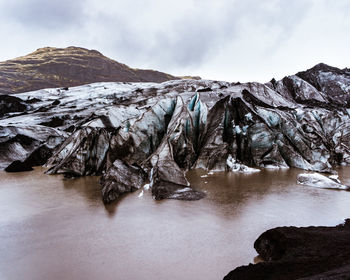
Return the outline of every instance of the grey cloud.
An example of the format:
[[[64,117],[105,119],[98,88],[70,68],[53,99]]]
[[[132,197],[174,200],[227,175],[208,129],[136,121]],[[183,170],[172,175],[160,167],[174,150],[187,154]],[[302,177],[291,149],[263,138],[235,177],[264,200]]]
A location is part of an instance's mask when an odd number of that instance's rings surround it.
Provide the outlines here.
[[[214,24],[209,25],[205,23],[197,24],[194,21],[182,20],[181,24],[175,24],[168,30],[161,30],[144,36],[145,34],[141,35],[138,31],[127,31],[119,29],[120,33],[119,37],[115,41],[117,49],[122,50],[132,58],[137,58],[145,61],[151,59],[156,60],[162,64],[170,64],[176,67],[180,66],[184,67],[198,64],[202,62],[210,52],[219,47],[222,38],[220,30],[217,30]]]
[[[290,73],[292,66],[302,65],[322,61],[330,63],[334,61],[349,61],[346,48],[341,47],[347,44],[348,17],[350,12],[349,0],[330,1],[326,0],[263,0],[135,0],[131,1],[119,0],[0,0],[0,35],[7,40],[1,44],[2,52],[12,57],[24,54],[33,49],[48,45],[61,47],[72,45],[96,49],[110,57],[134,67],[146,67],[168,72],[189,73],[194,72],[199,75],[210,77],[223,78],[234,76],[238,78],[262,80],[279,72]],[[268,74],[264,69],[267,64],[271,67]],[[320,38],[331,38],[331,40],[323,40],[320,46]]]
[[[277,30],[278,36],[274,38],[265,38],[271,41],[269,47],[279,45],[283,39],[287,39],[294,26],[305,13],[307,5],[305,1],[299,0],[294,1],[272,0],[268,2],[257,0],[233,1],[227,0],[219,1],[219,6],[208,0],[176,1],[169,1],[170,4],[179,3],[174,5],[175,11],[164,11],[164,1],[143,1],[137,0],[133,2],[117,1],[102,1],[106,6],[102,9],[98,9],[101,1],[65,0],[19,0],[4,2],[0,7],[7,17],[29,28],[35,27],[40,30],[45,30],[51,33],[60,32],[65,28],[77,27],[77,36],[84,36],[90,38],[90,44],[115,49],[115,53],[122,57],[136,65],[140,63],[163,68],[198,67],[207,59],[218,54],[226,43],[238,41],[247,36],[257,36],[256,32],[265,33],[267,37],[271,29]]]
[[[265,39],[271,41],[269,47],[273,46],[275,48],[293,32],[294,28],[305,15],[310,6],[310,2],[300,1],[271,1],[269,6],[266,1],[254,0],[247,1],[224,1],[221,9],[211,10],[209,5],[201,8],[200,2],[194,1],[198,8],[193,10],[188,14],[180,15],[165,28],[153,31],[145,30],[144,26],[148,24],[144,18],[134,18],[139,22],[139,26],[130,25],[129,14],[121,14],[116,18],[111,18],[107,26],[114,26],[115,36],[108,44],[113,44],[116,50],[123,52],[128,61],[139,60],[146,61],[150,59],[155,60],[157,64],[168,68],[171,64],[174,68],[181,67],[195,67],[201,65],[208,57],[215,56],[227,42],[231,42],[246,36],[255,36],[257,32],[265,32],[268,37],[270,32],[278,32],[277,37]],[[245,33],[250,26],[249,33]]]
[[[276,0],[267,1],[251,0],[247,0],[245,1],[240,1],[238,7],[241,17],[244,21],[243,25],[249,25],[254,26],[251,34],[247,34],[247,36],[253,36],[261,33],[266,36],[264,42],[268,47],[267,51],[273,51],[284,44],[282,43],[289,38],[297,27],[307,15],[312,5],[311,1],[298,0],[294,1]]]
[[[178,15],[174,21],[168,22],[162,27],[163,22],[159,22],[156,29],[147,28],[148,23],[146,19],[141,18],[133,19],[139,21],[136,27],[130,23],[130,19],[121,15],[119,17],[104,15],[100,16],[99,22],[104,22],[103,25],[112,26],[113,34],[105,30],[109,35],[107,35],[110,39],[108,43],[117,50],[125,55],[128,60],[140,60],[145,61],[154,60],[163,65],[171,65],[175,67],[197,65],[203,62],[207,55],[219,48],[223,38],[228,34],[231,38],[235,31],[235,26],[231,25],[228,33],[223,26],[223,22],[216,22],[212,19],[206,17],[206,12],[199,9],[190,15]]]
[[[5,1],[0,4],[1,14],[8,20],[18,23],[27,28],[37,28],[45,30],[60,29],[64,27],[69,27],[81,23],[84,19],[84,0],[14,0],[12,1]]]

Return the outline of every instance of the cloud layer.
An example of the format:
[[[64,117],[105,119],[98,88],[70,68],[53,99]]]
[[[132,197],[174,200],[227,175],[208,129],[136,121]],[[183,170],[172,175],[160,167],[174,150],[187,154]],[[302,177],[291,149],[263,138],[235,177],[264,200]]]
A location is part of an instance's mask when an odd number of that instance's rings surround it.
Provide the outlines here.
[[[0,34],[3,42],[0,46],[0,61],[31,52],[40,47],[49,46],[65,47],[72,45],[96,49],[108,56],[133,67],[151,68],[175,74],[191,74],[213,79],[236,81],[258,80],[264,82],[273,77],[280,78],[285,75],[308,68],[321,61],[339,67],[350,66],[350,56],[348,51],[350,23],[349,18],[350,2],[346,0],[331,1],[323,0],[271,0],[267,1],[255,0],[223,0],[219,1],[199,0],[168,0],[136,0],[132,1],[112,0],[73,0],[16,0],[10,1],[0,0]]]

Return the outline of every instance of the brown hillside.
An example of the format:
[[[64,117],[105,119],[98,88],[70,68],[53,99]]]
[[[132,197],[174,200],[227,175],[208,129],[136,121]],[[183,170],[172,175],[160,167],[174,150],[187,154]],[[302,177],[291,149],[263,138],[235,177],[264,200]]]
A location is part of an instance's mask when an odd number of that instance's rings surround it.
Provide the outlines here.
[[[41,48],[32,53],[25,56],[10,60],[0,62],[0,94],[4,94],[19,93],[51,87],[68,87],[97,82],[110,82],[114,81],[127,82],[162,82],[179,78],[173,76],[168,74],[152,70],[133,69],[125,65],[104,56],[98,51],[75,47],[59,48],[45,47],[47,48]]]

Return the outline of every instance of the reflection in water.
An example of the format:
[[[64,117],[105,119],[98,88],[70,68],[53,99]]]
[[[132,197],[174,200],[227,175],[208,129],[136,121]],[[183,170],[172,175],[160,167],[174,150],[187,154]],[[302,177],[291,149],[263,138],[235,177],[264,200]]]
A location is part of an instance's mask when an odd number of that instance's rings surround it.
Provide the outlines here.
[[[126,198],[128,194],[123,194],[117,199],[113,202],[109,204],[105,204],[103,205],[105,209],[106,213],[108,213],[108,216],[111,218],[115,216],[117,211],[118,205],[120,205],[122,201]],[[102,201],[102,196],[101,199]]]
[[[254,174],[224,173],[207,174],[204,170],[189,171],[187,176],[193,186],[207,193],[206,199],[191,202],[171,200],[153,201],[150,191],[142,190],[123,196],[115,204],[103,205],[97,177],[66,179],[59,175],[49,176],[43,174],[44,168],[37,168],[34,172],[12,173],[0,172],[0,270],[4,279],[185,279],[220,279],[236,266],[260,261],[252,245],[260,234],[269,228],[286,225],[304,226],[309,225],[335,225],[348,216],[350,192],[319,189],[295,184],[297,175],[303,171],[295,169],[271,171],[266,170]],[[340,178],[344,184],[350,184],[349,168],[339,168]]]
[[[88,204],[89,203],[95,206],[101,195],[101,194],[99,190],[98,185],[99,176],[90,176],[90,177],[68,178],[63,178],[62,181],[64,188],[68,190],[74,190],[77,192],[82,195],[82,197],[86,199]],[[52,176],[56,176],[58,175],[54,175]]]

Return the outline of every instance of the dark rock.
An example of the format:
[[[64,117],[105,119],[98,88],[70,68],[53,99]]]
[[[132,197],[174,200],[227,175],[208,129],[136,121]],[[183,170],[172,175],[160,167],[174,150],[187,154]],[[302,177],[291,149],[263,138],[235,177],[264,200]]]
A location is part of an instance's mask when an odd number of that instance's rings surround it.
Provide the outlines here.
[[[27,105],[24,103],[22,99],[13,96],[5,95],[0,95],[0,117],[1,117],[8,113],[17,112],[22,112],[27,110]]]
[[[60,101],[58,99],[56,100],[51,104],[55,106],[60,104]]]
[[[40,125],[51,127],[59,127],[64,125],[65,119],[68,119],[65,117],[59,116],[55,116],[51,118],[50,121],[40,123]],[[52,104],[55,105],[57,104]]]
[[[297,279],[307,277],[304,279],[349,279],[350,253],[350,220],[348,219],[344,224],[334,227],[306,227],[302,228],[290,227],[282,227],[269,230],[262,234],[254,243],[254,247],[265,262],[260,263],[253,265],[239,267],[232,271],[224,278],[225,280],[236,279],[249,279],[254,280],[259,279]],[[347,276],[344,278],[340,277]]]
[[[25,163],[30,166],[39,166],[44,165],[47,161],[52,155],[52,152],[53,148],[50,148],[44,144],[45,145],[42,145],[38,148],[36,149],[26,158]]]
[[[70,125],[72,126],[67,127],[64,131],[71,133],[75,131],[76,128],[75,125]]]
[[[206,88],[198,89],[197,92],[208,92],[213,91],[211,88],[207,87]]]
[[[342,280],[346,280],[350,279],[350,264],[349,264],[326,272],[308,277],[302,278],[299,280]]]
[[[6,172],[16,172],[29,171],[33,170],[32,166],[29,166],[31,165],[25,162],[22,162],[18,160],[17,160],[13,162],[7,167],[5,169]]]
[[[275,78],[272,78],[270,81],[270,82],[274,87],[276,85],[277,81],[276,82]]]
[[[32,98],[24,101],[29,104],[33,104],[43,101],[40,99],[36,98]]]
[[[143,93],[143,89],[139,88],[138,89],[137,88],[135,92],[139,93]]]

